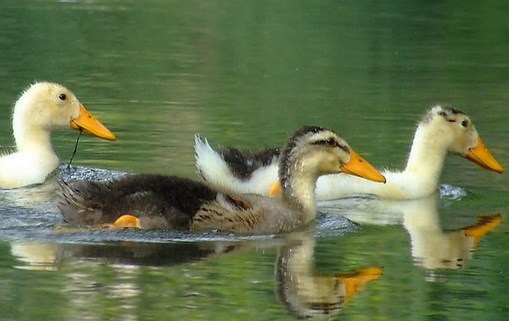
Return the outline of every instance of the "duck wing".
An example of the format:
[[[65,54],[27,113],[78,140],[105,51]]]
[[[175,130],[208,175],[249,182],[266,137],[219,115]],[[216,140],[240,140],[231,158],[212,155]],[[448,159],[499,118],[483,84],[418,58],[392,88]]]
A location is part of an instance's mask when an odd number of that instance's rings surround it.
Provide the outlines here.
[[[238,234],[250,235],[255,234],[273,234],[290,231],[305,223],[300,216],[300,210],[291,208],[278,199],[255,194],[234,194],[218,193],[215,201],[204,203],[193,218],[190,227],[192,231],[207,230],[212,230],[224,232],[232,232]]]
[[[191,230],[215,230],[225,232],[233,232],[243,234],[259,233],[257,226],[263,221],[264,216],[264,212],[258,207],[245,195],[240,195],[224,193],[218,193],[215,201],[203,204],[194,217],[190,226]]]

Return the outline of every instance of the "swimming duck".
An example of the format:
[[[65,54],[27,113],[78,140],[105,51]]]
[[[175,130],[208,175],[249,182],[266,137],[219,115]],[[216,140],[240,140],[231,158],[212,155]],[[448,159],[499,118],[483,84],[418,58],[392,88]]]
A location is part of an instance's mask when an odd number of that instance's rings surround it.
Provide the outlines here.
[[[21,96],[15,104],[12,118],[16,152],[0,157],[0,188],[14,188],[43,183],[48,175],[58,167],[59,160],[51,145],[51,132],[69,126],[74,129],[81,130],[87,134],[110,140],[115,140],[116,136],[86,110],[76,97],[70,90],[59,84],[46,82],[38,82],[29,87]]]
[[[118,227],[133,227],[145,229],[159,228],[193,230],[213,230],[243,234],[270,234],[291,231],[312,221],[316,216],[314,190],[317,177],[325,174],[343,172],[382,182],[386,179],[373,167],[354,152],[343,139],[330,130],[321,127],[305,126],[295,132],[290,138],[279,159],[279,176],[282,189],[280,198],[275,198],[252,194],[235,194],[212,188],[205,183],[185,178],[155,174],[141,174],[126,176],[107,182],[79,181],[66,182],[60,181],[60,199],[58,206],[65,222],[82,225],[112,224]]]
[[[381,171],[387,180],[387,184],[378,184],[359,178],[341,174],[321,176],[317,181],[316,196],[318,200],[324,200],[360,194],[371,194],[383,198],[399,200],[420,198],[431,194],[437,190],[446,154],[450,152],[460,155],[486,169],[499,173],[503,173],[503,168],[487,149],[470,118],[459,109],[449,106],[437,105],[429,109],[419,123],[415,132],[414,139],[405,169],[401,171]],[[277,177],[277,160],[279,153],[279,149],[270,149],[256,153],[243,153],[233,148],[226,148],[216,151],[211,148],[206,140],[195,141],[196,159],[196,165],[199,176],[209,184],[233,191],[247,192],[261,194],[274,194],[278,192]],[[257,155],[264,155],[261,159]]]

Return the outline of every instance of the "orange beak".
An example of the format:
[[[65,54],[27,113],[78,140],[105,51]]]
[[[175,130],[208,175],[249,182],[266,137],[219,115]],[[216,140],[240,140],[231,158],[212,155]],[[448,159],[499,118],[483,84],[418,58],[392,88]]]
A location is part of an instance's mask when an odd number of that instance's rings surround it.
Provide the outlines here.
[[[340,167],[342,172],[353,175],[362,177],[373,181],[385,183],[386,181],[385,177],[375,168],[368,162],[358,155],[354,150],[350,148],[350,160],[348,163],[344,164]]]
[[[503,173],[503,168],[499,163],[492,155],[483,142],[479,136],[475,147],[469,149],[468,153],[464,157],[469,160],[475,163],[481,167],[485,169],[493,171],[499,173]]]
[[[96,118],[86,110],[84,106],[80,104],[80,113],[78,118],[72,119],[70,123],[70,127],[77,130],[83,130],[86,134],[109,140],[116,140],[116,136],[107,128]]]

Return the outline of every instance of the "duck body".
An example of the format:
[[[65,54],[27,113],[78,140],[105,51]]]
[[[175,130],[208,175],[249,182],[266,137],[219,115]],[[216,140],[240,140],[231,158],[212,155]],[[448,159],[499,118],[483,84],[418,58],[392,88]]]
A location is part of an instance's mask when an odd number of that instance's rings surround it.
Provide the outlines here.
[[[398,171],[380,170],[387,180],[386,184],[379,184],[357,177],[341,173],[322,176],[318,178],[316,186],[316,200],[325,200],[357,195],[369,194],[388,199],[400,200],[421,198],[431,194],[438,189],[446,155],[450,153],[457,154],[470,160],[485,169],[500,173],[504,170],[487,149],[474,126],[467,115],[455,107],[437,105],[429,109],[417,126],[405,169]],[[244,191],[263,194],[269,193],[272,184],[253,184],[249,175],[236,175],[229,160],[216,153],[215,158],[222,159],[224,171],[211,174],[218,166],[213,167],[201,159],[211,159],[211,155],[205,155],[205,152],[213,153],[214,149],[197,149],[196,158],[196,165],[201,176],[211,185],[220,185],[235,190],[239,184],[231,184],[241,180]],[[273,162],[265,166],[263,170],[266,175],[264,182],[277,181],[273,168],[277,163]],[[273,150],[275,158],[278,154],[277,150]]]
[[[117,139],[111,132],[86,110],[73,93],[65,87],[54,83],[40,82],[33,85],[26,90],[15,104],[13,114],[13,133],[16,145],[16,149],[13,153],[0,156],[0,188],[14,188],[43,183],[48,175],[58,167],[59,160],[53,149],[51,142],[51,132],[66,127],[82,130],[88,134],[110,140]]]
[[[0,158],[0,187],[5,188],[16,188],[30,185],[43,183],[46,179],[57,167],[59,163],[59,159],[53,151],[42,148],[33,149],[33,150],[17,152]],[[23,170],[12,170],[16,168],[23,168]]]
[[[95,225],[116,222],[126,216],[135,222],[127,226],[146,229],[159,228],[192,230],[213,230],[243,234],[270,234],[290,231],[309,223],[316,217],[314,190],[317,177],[326,173],[344,171],[380,181],[384,180],[383,176],[364,160],[360,159],[348,146],[346,142],[331,131],[320,127],[306,126],[297,131],[289,140],[281,155],[279,163],[279,175],[282,188],[280,199],[260,195],[233,193],[185,178],[153,174],[140,174],[127,176],[108,182],[75,181],[67,183],[61,182],[59,208],[65,221],[74,224]]]
[[[59,204],[59,208],[64,215],[64,221],[82,225],[94,225],[114,222],[122,215],[128,213],[140,217],[140,225],[147,229],[156,226],[162,228],[189,229],[192,214],[198,212],[202,203],[213,202],[218,194],[204,184],[185,178],[156,174],[139,174],[120,178],[106,182],[83,181],[77,180],[70,183],[60,182],[61,191],[66,201]]]
[[[232,232],[239,234],[266,234],[289,231],[307,223],[305,219],[299,215],[294,215],[299,210],[291,211],[276,199],[253,194],[245,194],[241,197],[219,192],[197,181],[180,177],[156,174],[140,174],[108,182],[108,184],[80,181],[73,182],[64,193],[70,193],[75,199],[72,204],[60,205],[61,212],[66,214],[64,221],[82,225],[98,225],[113,222],[126,213],[138,218],[137,227],[143,229],[214,230]],[[79,202],[83,205],[83,209],[77,211],[74,207]],[[281,213],[281,215],[271,215],[270,212]],[[69,205],[73,207],[68,210],[64,208]],[[85,193],[75,193],[79,190]]]

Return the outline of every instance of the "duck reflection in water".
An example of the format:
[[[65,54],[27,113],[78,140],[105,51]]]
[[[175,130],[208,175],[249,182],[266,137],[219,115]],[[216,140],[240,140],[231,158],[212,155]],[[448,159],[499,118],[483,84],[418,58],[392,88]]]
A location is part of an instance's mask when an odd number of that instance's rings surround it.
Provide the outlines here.
[[[129,267],[129,271],[143,273],[135,266],[168,266],[193,262],[215,255],[232,254],[240,251],[270,247],[277,247],[278,253],[275,264],[275,291],[278,299],[287,309],[290,314],[300,318],[328,318],[342,310],[345,303],[360,290],[362,285],[368,281],[378,279],[382,274],[382,267],[366,267],[344,274],[332,274],[316,273],[313,259],[315,240],[309,231],[288,234],[271,240],[245,242],[205,242],[161,243],[119,242],[98,245],[90,244],[70,244],[14,242],[11,245],[11,253],[23,263],[16,266],[18,268],[34,270],[56,270],[68,274],[71,280],[76,272],[72,269],[59,269],[64,261],[69,263],[76,262],[76,266],[86,265],[92,267],[96,261],[98,267],[104,268],[105,264],[117,269],[121,266]],[[93,284],[94,272],[85,277]],[[137,284],[131,284],[131,288],[138,288]],[[82,291],[74,288],[73,292],[78,293]],[[131,275],[130,279],[137,279]],[[80,286],[80,282],[74,286]]]
[[[64,260],[69,257],[82,259],[106,259],[112,264],[128,265],[151,266],[170,266],[198,261],[203,258],[216,254],[229,252],[234,246],[222,245],[204,242],[202,243],[184,242],[178,243],[155,243],[123,241],[104,244],[55,243],[33,242],[28,242],[18,241],[11,243],[11,254],[23,263],[18,265],[17,268],[33,270],[57,270],[59,266],[59,262]]]
[[[315,244],[315,239],[308,235],[294,234],[295,238],[286,245],[280,247],[275,266],[276,292],[279,299],[287,308],[290,314],[303,319],[328,319],[342,310],[344,304],[348,302],[349,298],[358,292],[363,284],[371,280],[378,279],[382,274],[382,267],[364,267],[350,273],[342,274],[320,274],[315,272],[313,256]]]
[[[342,199],[320,202],[318,207],[323,211],[341,214],[350,220],[362,224],[389,225],[402,224],[409,234],[411,241],[411,252],[415,264],[428,270],[464,268],[466,263],[471,257],[482,237],[493,229],[501,222],[503,216],[499,214],[480,216],[475,224],[448,230],[443,229],[440,222],[438,204],[440,197],[438,192],[422,199],[403,201],[395,201],[358,197],[351,199]]]

